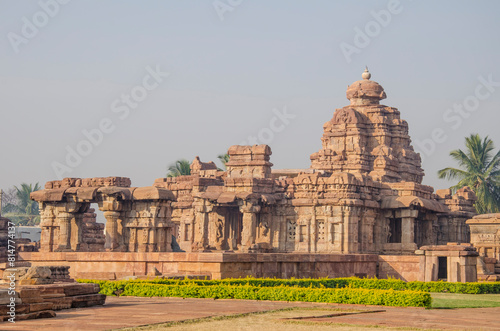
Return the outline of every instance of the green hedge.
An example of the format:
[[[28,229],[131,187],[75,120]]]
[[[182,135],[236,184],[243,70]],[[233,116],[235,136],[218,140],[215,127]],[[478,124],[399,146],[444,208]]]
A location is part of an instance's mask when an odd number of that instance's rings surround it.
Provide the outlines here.
[[[248,285],[258,287],[276,287],[281,286],[292,287],[315,288],[344,288],[348,287],[352,288],[375,289],[411,290],[429,292],[441,292],[471,294],[493,294],[500,293],[500,282],[462,283],[442,282],[444,281],[432,282],[418,282],[420,281],[407,282],[396,279],[380,279],[358,278],[352,277],[350,278],[331,278],[309,279],[281,279],[259,278],[228,279],[218,280],[188,280],[164,279],[142,280],[134,280],[128,282],[146,283],[170,285],[188,285],[193,284],[201,286],[211,286],[226,285],[235,286]],[[119,288],[110,288],[111,293],[115,291]],[[101,282],[99,281],[93,281],[79,280],[83,282]],[[117,284],[112,286],[121,286]],[[119,283],[120,281],[114,282]]]
[[[172,297],[195,298],[234,299],[261,300],[286,301],[318,302],[352,304],[356,304],[411,307],[431,307],[431,297],[429,293],[414,291],[403,291],[347,288],[337,289],[291,287],[284,286],[274,287],[259,287],[247,285],[217,285],[205,286],[192,284],[174,285],[156,284],[133,281],[94,281],[101,285],[101,294],[114,295],[149,297]],[[86,280],[80,282],[91,282]]]

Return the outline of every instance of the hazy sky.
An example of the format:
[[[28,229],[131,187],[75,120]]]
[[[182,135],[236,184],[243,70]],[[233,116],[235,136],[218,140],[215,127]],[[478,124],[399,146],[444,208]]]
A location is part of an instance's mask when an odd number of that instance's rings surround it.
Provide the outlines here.
[[[0,2],[0,156],[0,188],[5,189],[24,182],[42,184],[59,176],[70,177],[127,176],[135,186],[151,185],[156,178],[165,176],[169,164],[180,158],[192,159],[198,154],[203,161],[214,160],[231,145],[250,142],[253,135],[258,143],[269,143],[273,152],[271,160],[276,168],[309,168],[309,156],[320,149],[323,124],[332,118],[333,111],[348,104],[345,94],[347,85],[359,79],[366,64],[375,80],[384,87],[388,97],[382,103],[399,108],[402,118],[408,121],[415,149],[423,153],[424,183],[439,189],[452,184],[437,179],[436,170],[453,164],[448,155],[450,150],[463,147],[464,137],[472,133],[488,135],[500,146],[499,118],[500,106],[500,26],[498,1],[269,1],[262,0],[144,1],[82,1],[74,0],[4,1]]]

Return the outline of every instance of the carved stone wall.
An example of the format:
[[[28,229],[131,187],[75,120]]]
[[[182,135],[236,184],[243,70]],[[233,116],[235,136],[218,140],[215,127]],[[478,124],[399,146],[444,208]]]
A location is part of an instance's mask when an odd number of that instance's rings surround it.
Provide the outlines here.
[[[482,215],[478,215],[467,221],[471,232],[471,242],[477,249],[481,257],[496,259],[495,260],[500,262],[500,214],[484,214]]]

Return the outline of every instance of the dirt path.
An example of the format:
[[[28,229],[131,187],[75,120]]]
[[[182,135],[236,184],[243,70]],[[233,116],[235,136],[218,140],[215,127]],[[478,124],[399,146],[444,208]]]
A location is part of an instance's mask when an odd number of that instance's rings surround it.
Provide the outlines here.
[[[311,323],[325,325],[322,323],[338,323],[353,324],[361,326],[376,325],[384,327],[409,327],[431,329],[480,330],[500,330],[500,308],[433,309],[427,310],[420,308],[400,308],[373,306],[278,302],[264,301],[164,298],[108,297],[105,306],[82,309],[74,309],[57,311],[57,318],[22,321],[14,323],[0,323],[0,330],[105,330],[176,321],[214,316],[222,316],[253,312],[258,312],[295,307],[308,308],[336,308],[362,310],[378,310],[378,312],[319,318],[298,320],[299,324],[306,322],[311,328]],[[233,319],[227,319],[229,329],[236,330]],[[296,316],[308,317],[307,311],[298,310]],[[191,324],[192,329],[205,328],[199,323]],[[286,318],[295,317],[289,311]],[[265,315],[256,315],[251,318],[258,318]],[[212,323],[208,321],[201,324]]]

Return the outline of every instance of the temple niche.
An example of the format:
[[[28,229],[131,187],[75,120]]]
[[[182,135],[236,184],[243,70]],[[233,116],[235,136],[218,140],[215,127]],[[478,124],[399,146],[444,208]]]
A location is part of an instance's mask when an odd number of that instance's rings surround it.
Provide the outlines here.
[[[213,162],[202,162],[197,156],[191,165],[191,175],[156,179],[151,187],[132,188],[129,178],[116,177],[83,179],[71,178],[47,183],[45,189],[32,194],[32,198],[40,203],[42,232],[41,251],[82,251],[167,252],[175,249],[190,252],[295,252],[349,254],[358,253],[387,254],[413,254],[420,246],[441,245],[450,242],[468,242],[471,236],[465,222],[475,215],[474,206],[475,194],[466,187],[453,194],[450,190],[435,190],[421,183],[424,175],[419,154],[414,151],[408,132],[408,123],[401,118],[398,109],[379,104],[387,96],[381,85],[371,80],[371,74],[366,69],[361,80],[349,85],[346,95],[351,104],[335,111],[331,119],[323,125],[322,149],[310,156],[310,169],[272,169],[271,149],[268,145],[231,146],[228,151],[230,158],[225,171],[219,170]],[[92,219],[91,203],[96,203],[106,218],[105,230]]]

